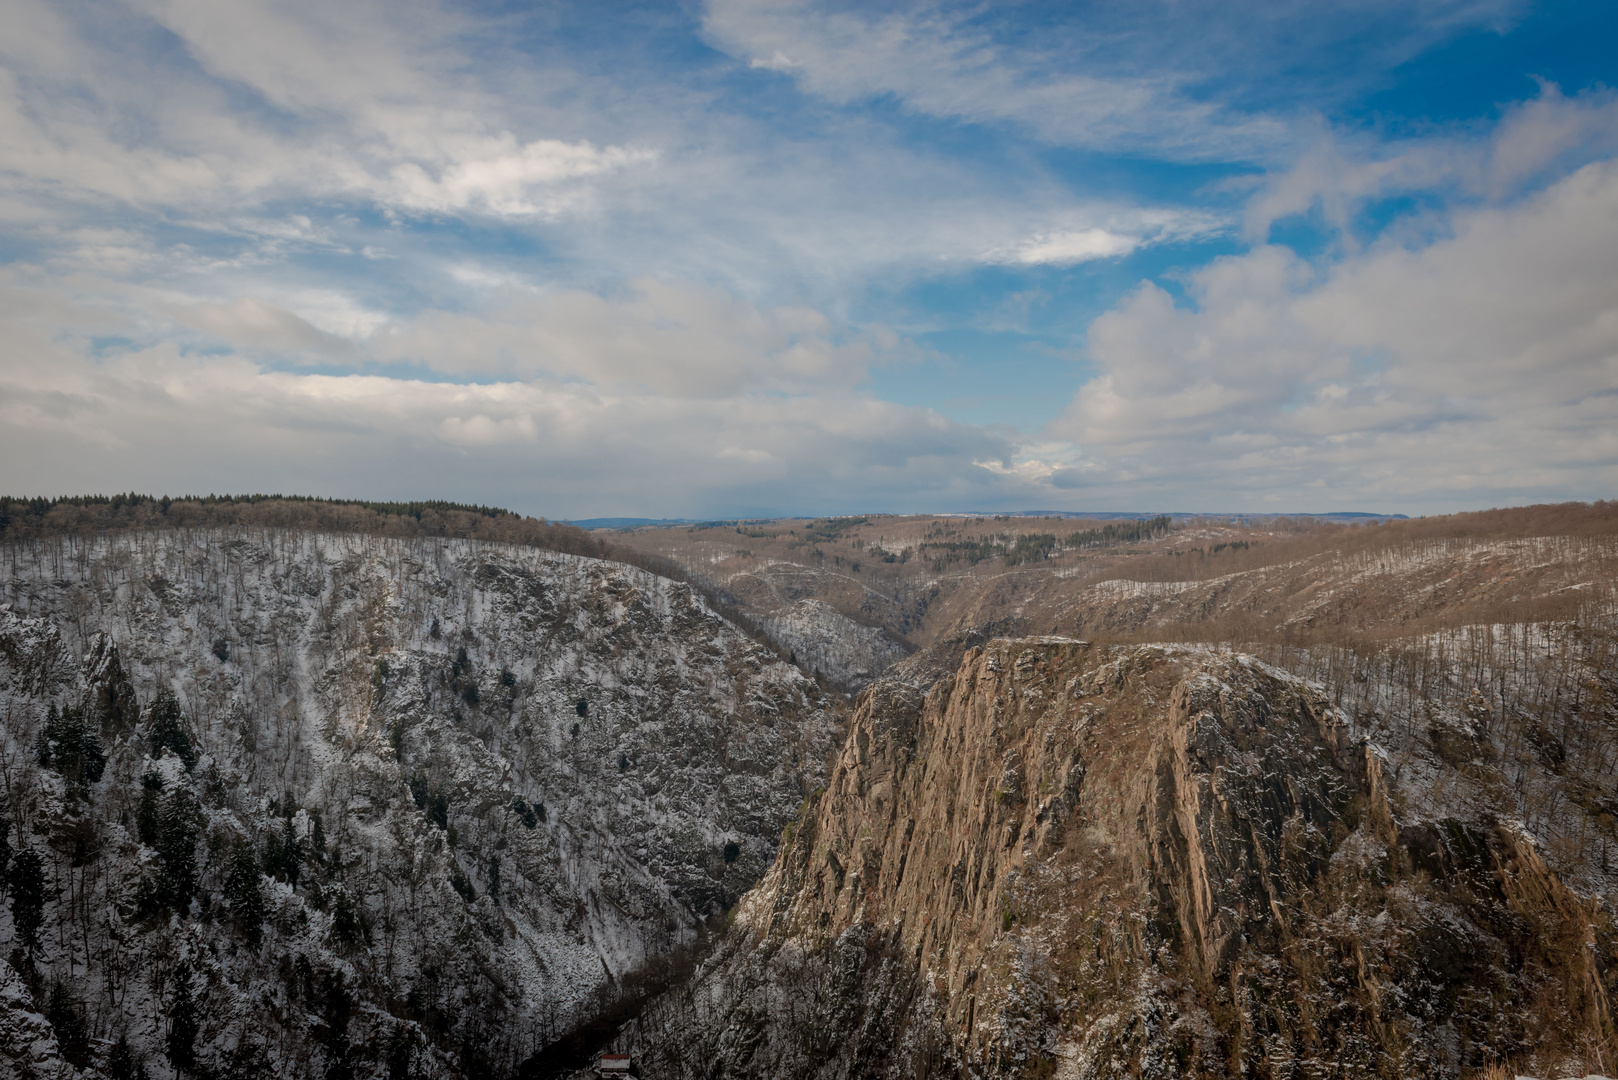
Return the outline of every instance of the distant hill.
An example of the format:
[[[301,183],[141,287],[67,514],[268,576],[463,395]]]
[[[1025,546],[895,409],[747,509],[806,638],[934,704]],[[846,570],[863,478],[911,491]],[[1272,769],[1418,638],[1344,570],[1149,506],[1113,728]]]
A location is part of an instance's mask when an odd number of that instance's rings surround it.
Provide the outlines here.
[[[1088,520],[1147,520],[1160,516],[1167,516],[1176,521],[1198,519],[1235,520],[1251,522],[1268,521],[1286,518],[1304,518],[1326,522],[1342,523],[1396,520],[1408,520],[1408,515],[1367,512],[1339,512],[1292,514],[1269,513],[1263,514],[1233,512],[1205,513],[1145,511],[1107,511],[1026,510],[1009,512],[975,511],[943,512],[932,517],[1003,517],[1034,518],[1051,517]],[[771,521],[812,520],[804,516],[785,516],[776,518],[730,517],[711,519],[676,518],[608,517],[569,520],[561,523],[584,529],[627,529],[654,526],[731,525],[737,522],[760,523]]]
[[[1259,522],[1281,519],[1304,518],[1336,523],[1395,520],[1408,520],[1408,515],[1367,512],[1288,513],[1262,513],[1228,512],[1203,513],[1149,511],[1083,511],[1029,510],[1008,512],[998,515],[1004,517],[1057,517],[1067,519],[1102,520],[1143,520],[1165,515],[1176,521],[1197,519],[1232,520]],[[995,516],[982,512],[947,515],[974,517]]]
[[[664,526],[695,524],[699,519],[680,518],[676,519],[660,519],[629,517],[601,517],[597,518],[570,520],[564,523],[581,529],[609,529],[632,528],[647,526]]]

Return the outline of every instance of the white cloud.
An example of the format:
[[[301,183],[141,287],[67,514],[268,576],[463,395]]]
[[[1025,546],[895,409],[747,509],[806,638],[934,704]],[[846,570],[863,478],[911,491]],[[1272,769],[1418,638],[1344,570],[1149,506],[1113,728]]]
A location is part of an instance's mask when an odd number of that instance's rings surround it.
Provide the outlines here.
[[[981,123],[1012,123],[1052,143],[1112,149],[1150,149],[1173,156],[1233,155],[1248,160],[1267,158],[1289,140],[1288,124],[1270,117],[1238,115],[1186,95],[1174,77],[1159,73],[1094,75],[1075,70],[1061,47],[1049,54],[999,45],[979,24],[980,10],[918,3],[904,8],[837,10],[806,0],[708,0],[702,21],[709,40],[752,66],[792,74],[809,91],[840,104],[890,94],[917,113]]]
[[[1487,137],[1445,135],[1369,145],[1363,137],[1344,140],[1330,130],[1319,130],[1312,146],[1287,167],[1270,175],[1247,205],[1245,231],[1250,239],[1262,243],[1273,223],[1288,216],[1317,210],[1334,229],[1349,230],[1355,214],[1370,200],[1417,192],[1496,201],[1520,195],[1525,189],[1584,164],[1618,154],[1618,96],[1608,90],[1592,91],[1567,99],[1554,84],[1544,83],[1534,99],[1509,107]]]
[[[243,296],[228,304],[205,303],[178,306],[170,310],[176,320],[206,334],[232,341],[241,347],[289,352],[312,350],[337,351],[344,345],[332,334],[323,332],[308,321],[282,308]]]
[[[935,274],[941,266],[989,260],[1020,264],[1073,262],[1075,238],[1099,230],[1143,244],[1170,237],[1153,220],[1185,212],[1099,204],[1044,173],[934,153],[880,123],[843,119],[808,137],[764,124],[670,82],[638,94],[622,71],[607,81],[570,69],[561,54],[543,64],[496,47],[497,30],[423,0],[391,5],[150,0],[131,9],[103,0],[66,8],[39,0],[11,0],[27,13],[0,51],[0,214],[48,248],[65,241],[40,225],[119,213],[126,228],[170,235],[174,225],[245,236],[238,263],[287,261],[317,250],[411,259],[410,229],[431,229],[437,216],[468,216],[545,238],[547,250],[590,286],[652,272],[714,282],[755,298],[805,296],[822,305],[847,295],[851,279],[875,273]],[[332,222],[367,202],[406,219],[395,237]],[[166,255],[170,272],[190,258],[146,240],[145,259]],[[790,51],[756,57],[768,66],[791,68],[798,56]],[[512,278],[510,268],[488,268],[496,278]]]
[[[1077,224],[1034,234],[1014,245],[992,249],[983,256],[985,261],[998,264],[1028,266],[1041,265],[1068,266],[1083,262],[1124,256],[1142,247],[1154,244],[1207,238],[1225,231],[1226,222],[1214,215],[1197,212],[1096,207],[1083,216],[1067,215],[1078,220]]]
[[[292,197],[353,197],[412,212],[469,213],[511,218],[548,217],[589,205],[589,182],[652,161],[653,151],[537,132],[523,138],[507,126],[512,107],[464,74],[475,66],[459,38],[470,29],[429,4],[220,3],[168,0],[137,5],[145,18],[110,4],[94,5],[70,23],[64,11],[36,0],[12,0],[17,32],[0,52],[0,166],[23,193],[45,202],[114,200],[147,208],[173,207],[192,214]],[[157,26],[176,36],[197,64],[193,70],[171,61],[152,66],[147,48]],[[240,90],[259,95],[264,108],[243,108]],[[123,33],[127,47],[107,49],[107,33]]]
[[[778,71],[788,71],[802,66],[777,49],[769,58],[754,57],[749,64],[750,68]]]
[[[1135,250],[1142,242],[1137,237],[1122,235],[1098,228],[1079,231],[1054,233],[1034,237],[1012,251],[1003,261],[1024,265],[1069,265],[1091,260],[1125,255]]]
[[[1190,501],[1208,484],[1231,506],[1236,491],[1329,500],[1332,506],[1467,504],[1483,499],[1604,496],[1618,484],[1618,301],[1618,164],[1590,165],[1521,204],[1458,211],[1446,221],[1447,236],[1412,251],[1388,243],[1319,271],[1283,249],[1268,247],[1213,263],[1191,279],[1196,309],[1178,308],[1162,289],[1146,284],[1090,328],[1090,355],[1099,372],[1082,387],[1052,434],[1084,443],[1091,464],[1142,478],[1136,490],[1170,492]],[[1325,496],[1308,489],[1324,479]]]
[[[970,464],[1001,449],[993,437],[926,412],[840,391],[794,396],[745,394],[705,400],[604,392],[597,387],[546,378],[482,385],[459,385],[358,375],[336,376],[267,371],[241,361],[183,358],[166,345],[99,365],[40,339],[10,339],[0,377],[0,452],[34,490],[71,491],[128,487],[177,491],[248,489],[477,499],[561,518],[616,513],[684,514],[694,509],[835,510],[863,501],[880,506],[977,505],[1013,490]]]
[[[1079,445],[1057,440],[1043,440],[1012,446],[1007,458],[975,460],[973,465],[1000,477],[1017,480],[1034,489],[1062,489],[1076,486],[1076,479],[1088,468]]]
[[[1333,267],[1262,247],[1191,277],[1194,311],[1145,286],[1092,327],[1094,375],[1050,437],[1037,443],[874,400],[858,388],[908,347],[881,327],[849,328],[865,304],[898,310],[907,279],[981,265],[1064,267],[1228,230],[1218,214],[1102,201],[1025,139],[1183,159],[1274,160],[1300,129],[1294,119],[1244,115],[1186,89],[1189,66],[1102,64],[1093,42],[1009,43],[988,32],[993,9],[923,6],[829,11],[815,4],[716,0],[703,21],[710,41],[832,103],[889,98],[909,113],[993,125],[1005,156],[937,149],[885,109],[829,109],[814,103],[778,129],[689,72],[640,71],[598,54],[593,78],[561,50],[521,55],[489,24],[431,2],[10,0],[0,45],[0,222],[22,259],[0,275],[0,454],[44,488],[235,486],[455,493],[476,482],[483,498],[568,514],[756,506],[1044,505],[1054,492],[1209,493],[1205,507],[1331,482],[1358,500],[1436,489],[1610,491],[1611,335],[1611,175],[1598,166],[1527,202],[1524,193],[1618,148],[1618,105],[1609,93],[1563,98],[1554,86],[1506,113],[1493,133],[1374,147],[1339,133],[1261,183],[1245,224],[1260,242],[1278,218],[1316,208],[1345,228],[1369,201],[1406,191],[1460,195],[1474,210],[1423,215],[1403,236]],[[1478,14],[1465,3],[1438,6],[1466,25]]]
[[[246,350],[320,355],[327,359],[355,357],[354,342],[368,337],[388,321],[383,313],[363,308],[347,296],[333,291],[299,290],[275,303],[251,297],[240,297],[228,303],[168,304],[164,309],[178,323]]]
[[[580,290],[549,292],[513,289],[479,311],[427,312],[378,336],[369,355],[376,359],[411,362],[456,375],[512,375],[580,379],[593,385],[692,397],[722,397],[741,392],[797,392],[820,387],[849,387],[861,380],[874,357],[874,337],[842,341],[823,314],[801,306],[761,309],[718,289],[655,278],[641,278],[612,298]]]
[[[0,283],[0,455],[29,490],[293,490],[329,494],[468,498],[553,516],[841,510],[859,506],[908,507],[1001,505],[1041,498],[1038,477],[987,473],[972,462],[1018,459],[1005,437],[916,408],[876,400],[854,386],[866,364],[897,344],[889,333],[842,345],[822,314],[803,308],[759,309],[711,289],[651,279],[608,298],[580,293],[517,293],[481,316],[441,314],[382,327],[366,337],[338,337],[268,300],[193,304],[166,309],[194,335],[238,349],[232,356],[181,347],[186,338],[136,319],[101,292],[73,299],[60,281],[30,281],[11,271]],[[497,375],[493,382],[430,381],[370,374],[310,374],[285,365],[314,359],[328,367],[401,358],[458,375]],[[151,341],[97,358],[91,341],[106,334]],[[131,308],[142,319],[159,308],[149,296]]]
[[[616,147],[598,148],[587,142],[571,143],[547,139],[520,145],[508,131],[496,137],[458,140],[459,145],[435,176],[420,162],[411,161],[395,166],[386,182],[378,182],[372,190],[386,202],[406,209],[445,212],[477,210],[505,217],[554,216],[583,204],[586,192],[571,182],[654,161],[656,154],[651,150]]]

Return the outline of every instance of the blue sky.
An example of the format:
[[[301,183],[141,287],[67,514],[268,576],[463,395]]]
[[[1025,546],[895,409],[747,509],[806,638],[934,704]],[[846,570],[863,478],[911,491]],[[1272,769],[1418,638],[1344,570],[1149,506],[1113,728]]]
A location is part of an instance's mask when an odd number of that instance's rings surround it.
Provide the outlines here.
[[[1490,2],[968,4],[755,2],[588,4],[0,0],[0,455],[9,492],[269,490],[492,502],[553,518],[1056,508],[1428,512],[1612,494],[1618,491],[1618,155],[1618,10],[1609,4]]]

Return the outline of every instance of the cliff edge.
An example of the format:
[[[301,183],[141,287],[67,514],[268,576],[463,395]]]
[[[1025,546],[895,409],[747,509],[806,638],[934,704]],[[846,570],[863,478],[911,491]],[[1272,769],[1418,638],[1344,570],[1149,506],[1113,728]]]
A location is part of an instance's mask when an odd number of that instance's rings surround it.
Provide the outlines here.
[[[1072,639],[996,640],[968,652],[956,673],[926,692],[888,681],[864,695],[829,782],[787,831],[774,867],[741,904],[731,938],[689,985],[659,1001],[623,1041],[655,1076],[800,1077],[935,1076],[1457,1076],[1500,1060],[1541,1069],[1610,1066],[1614,1044],[1611,1005],[1618,941],[1613,922],[1606,779],[1559,823],[1551,861],[1519,813],[1545,756],[1512,744],[1512,725],[1486,713],[1386,717],[1339,708],[1321,687],[1235,652],[1205,647],[1092,648]],[[1607,743],[1615,722],[1611,696],[1594,681],[1579,714]]]

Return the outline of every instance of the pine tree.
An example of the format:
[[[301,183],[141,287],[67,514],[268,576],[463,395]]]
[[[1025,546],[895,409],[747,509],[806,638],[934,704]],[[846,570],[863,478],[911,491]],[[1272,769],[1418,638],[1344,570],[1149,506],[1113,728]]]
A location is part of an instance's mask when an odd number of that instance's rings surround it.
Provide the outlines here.
[[[255,1039],[244,1036],[228,1057],[223,1071],[215,1075],[221,1080],[261,1080],[275,1075],[273,1064],[264,1045]]]
[[[9,837],[11,823],[7,811],[9,806],[0,798],[0,887],[8,881],[8,873],[12,857],[12,849]]]
[[[144,1062],[137,1059],[125,1036],[121,1034],[107,1060],[107,1074],[110,1080],[148,1080]]]
[[[390,1042],[387,1055],[387,1080],[410,1080],[412,1059],[414,1055],[414,1046],[402,1027],[395,1032]]]
[[[295,888],[298,883],[301,866],[303,859],[302,843],[297,834],[292,818],[288,816],[285,820],[281,840],[282,867],[288,883]]]
[[[200,1014],[191,987],[191,969],[189,964],[182,961],[175,969],[170,982],[170,1002],[167,1014],[169,1029],[166,1042],[167,1057],[178,1071],[190,1071],[195,1064],[195,1042],[200,1030]]]
[[[273,831],[266,837],[262,859],[262,865],[265,874],[273,878],[280,879],[283,871],[284,856],[280,834]]]
[[[234,917],[250,946],[256,951],[262,940],[262,927],[266,910],[266,904],[261,889],[259,869],[251,848],[245,842],[238,842],[232,850],[225,888],[225,894]]]
[[[90,1037],[84,1021],[70,999],[67,989],[58,981],[53,987],[45,1011],[45,1015],[56,1036],[61,1055],[77,1068],[84,1068],[90,1062]]]
[[[163,788],[163,779],[157,772],[148,772],[142,778],[142,793],[136,812],[136,824],[138,837],[143,845],[154,848],[158,846],[160,822],[160,794]]]
[[[187,914],[197,886],[198,868],[196,852],[201,816],[194,797],[187,788],[181,786],[171,793],[165,803],[161,814],[157,849],[163,863],[167,900],[174,911],[183,917]]]
[[[38,930],[42,924],[46,884],[42,861],[39,855],[30,849],[24,848],[13,857],[9,878],[11,895],[10,900],[16,932],[31,958],[38,945]]]
[[[310,810],[312,825],[310,840],[310,855],[316,863],[324,864],[326,856],[326,843],[321,812],[317,810]]]
[[[41,766],[52,769],[67,780],[83,789],[100,780],[105,768],[106,758],[97,733],[82,709],[71,706],[60,711],[52,704],[36,741],[36,755]]]
[[[196,755],[184,726],[184,720],[178,703],[171,693],[163,691],[153,703],[151,709],[151,756],[159,759],[165,749],[175,754],[185,765],[188,770],[195,765]]]
[[[348,1031],[349,1022],[353,1007],[353,1001],[340,972],[329,972],[322,977],[322,1011],[327,1024],[328,1034],[324,1040],[328,1057],[324,1080],[353,1080],[354,1075]]]
[[[346,890],[339,888],[333,907],[332,932],[339,942],[347,947],[356,944],[366,936],[366,929],[362,918]]]

